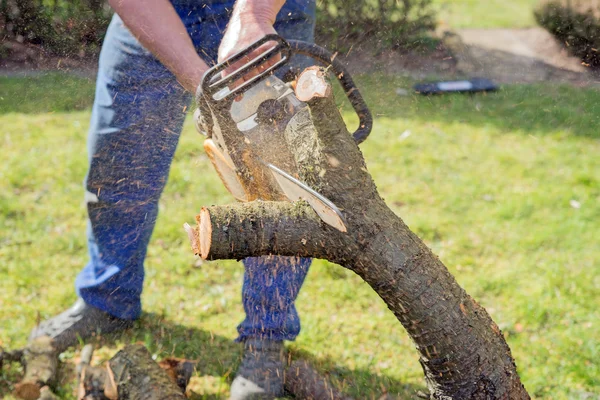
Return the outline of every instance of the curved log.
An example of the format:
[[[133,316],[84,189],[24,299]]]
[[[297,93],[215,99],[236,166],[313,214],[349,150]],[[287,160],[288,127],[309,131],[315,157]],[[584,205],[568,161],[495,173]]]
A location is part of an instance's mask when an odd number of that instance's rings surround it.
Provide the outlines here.
[[[295,115],[289,123],[284,135],[299,168],[299,178],[334,202],[343,212],[347,222],[347,233],[338,232],[323,223],[305,203],[254,202],[229,206],[204,207],[197,218],[198,226],[187,231],[192,240],[194,251],[206,259],[235,259],[272,254],[308,256],[327,259],[352,270],[360,276],[377,292],[404,327],[416,345],[431,397],[437,399],[529,399],[528,395],[520,380],[509,348],[501,332],[485,310],[460,287],[444,265],[417,236],[386,205],[367,170],[362,154],[347,129],[332,97],[313,97],[302,93],[302,98],[309,98],[309,108]],[[318,75],[312,74],[310,87]]]

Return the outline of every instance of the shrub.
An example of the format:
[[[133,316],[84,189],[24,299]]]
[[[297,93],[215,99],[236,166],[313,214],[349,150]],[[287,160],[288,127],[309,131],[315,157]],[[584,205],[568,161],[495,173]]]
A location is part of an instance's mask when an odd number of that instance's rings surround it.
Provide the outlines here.
[[[0,0],[0,37],[22,39],[26,42],[40,45],[46,50],[63,55],[79,54],[83,51],[95,50],[101,43],[107,28],[111,13],[106,0]],[[353,43],[363,38],[376,38],[386,47],[400,47],[411,46],[423,39],[426,33],[435,28],[436,16],[432,0],[317,0],[318,14],[317,34],[319,42],[343,40],[337,47],[346,43]]]
[[[100,45],[106,31],[111,14],[111,10],[104,0],[54,0],[50,2],[42,0],[0,0],[0,33],[3,37],[40,45],[45,49],[53,53],[64,55],[79,54],[83,51],[90,49],[95,50]]]
[[[566,45],[572,53],[580,58],[585,63],[596,68],[600,67],[600,1],[596,0],[551,0],[542,2],[540,6],[535,10],[535,16],[538,23]]]
[[[365,38],[375,38],[381,41],[385,46],[398,47],[411,46],[436,27],[436,15],[432,0],[317,0],[318,13],[317,18],[317,34],[319,38],[338,40],[349,42]]]

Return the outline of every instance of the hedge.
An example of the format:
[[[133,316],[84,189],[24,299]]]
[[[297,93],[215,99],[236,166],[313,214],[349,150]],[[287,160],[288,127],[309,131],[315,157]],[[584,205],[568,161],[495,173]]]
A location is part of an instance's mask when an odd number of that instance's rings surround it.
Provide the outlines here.
[[[535,11],[535,17],[539,24],[553,34],[556,38],[567,46],[571,53],[580,58],[585,64],[596,68],[600,67],[600,0],[546,0],[539,5]]]

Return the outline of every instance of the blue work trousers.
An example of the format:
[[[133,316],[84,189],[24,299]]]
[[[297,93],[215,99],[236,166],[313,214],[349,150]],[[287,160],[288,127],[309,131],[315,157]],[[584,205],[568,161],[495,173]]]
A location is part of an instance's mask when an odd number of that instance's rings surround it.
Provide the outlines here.
[[[157,216],[159,199],[166,182],[173,157],[192,96],[179,85],[172,73],[135,39],[116,14],[110,23],[101,52],[88,140],[89,168],[85,182],[88,213],[88,242],[90,261],[76,279],[77,293],[89,304],[123,319],[137,319],[141,313],[141,296],[144,277],[144,258]],[[310,265],[309,259],[270,256],[244,260],[245,271],[242,296],[246,318],[238,327],[239,341],[249,337],[269,338],[275,340],[294,340],[301,329],[294,302]],[[233,8],[233,0],[173,0],[172,4],[183,22],[200,56],[211,66],[216,62],[218,48]],[[313,41],[315,14],[315,0],[288,0],[279,14],[274,28],[285,38]],[[299,57],[291,63],[301,67],[307,60]]]

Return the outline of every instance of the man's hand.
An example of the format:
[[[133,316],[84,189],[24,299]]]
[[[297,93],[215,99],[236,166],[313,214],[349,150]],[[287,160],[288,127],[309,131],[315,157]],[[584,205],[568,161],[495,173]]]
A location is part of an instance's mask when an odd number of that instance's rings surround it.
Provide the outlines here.
[[[276,33],[273,27],[277,15],[286,0],[238,0],[236,4],[225,34],[219,48],[218,56],[219,62],[224,60],[242,50],[266,35]],[[270,48],[269,42],[259,48],[237,63],[231,66],[225,70],[225,74],[230,73],[246,63],[257,57],[266,50]],[[243,77],[242,81],[247,80],[263,71],[278,61],[280,56],[275,56],[270,59]],[[237,82],[234,86],[240,83],[242,82]]]
[[[167,68],[173,72],[180,84],[194,94],[208,67],[198,55],[184,25],[171,4],[169,0],[109,0],[110,5],[114,8],[135,37],[164,64]],[[219,50],[219,61],[241,50],[267,34],[275,33],[273,26],[277,14],[286,0],[238,0]],[[248,61],[266,49],[262,48],[248,57]],[[269,65],[261,66],[261,70],[266,69]]]

